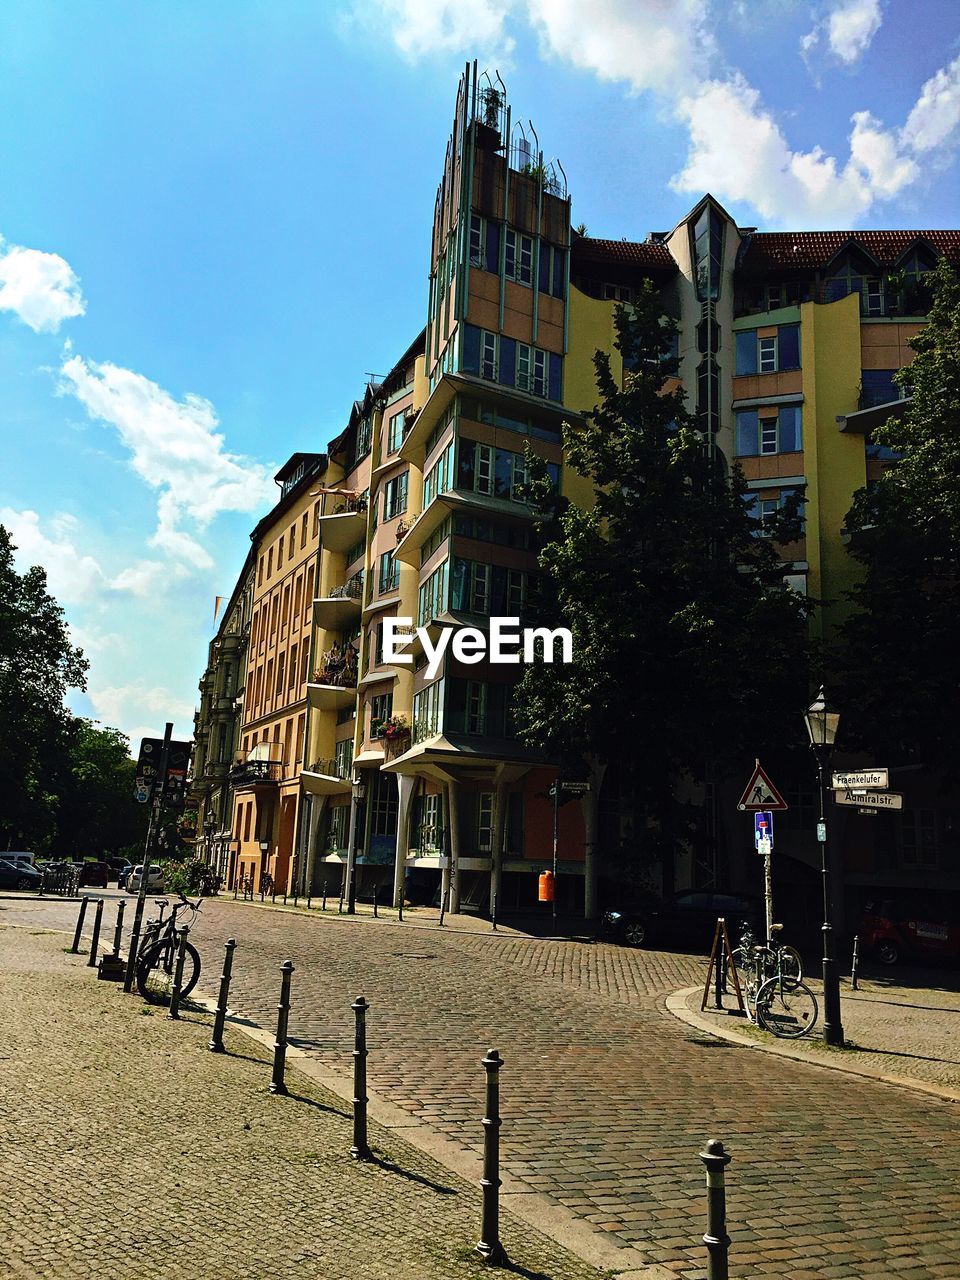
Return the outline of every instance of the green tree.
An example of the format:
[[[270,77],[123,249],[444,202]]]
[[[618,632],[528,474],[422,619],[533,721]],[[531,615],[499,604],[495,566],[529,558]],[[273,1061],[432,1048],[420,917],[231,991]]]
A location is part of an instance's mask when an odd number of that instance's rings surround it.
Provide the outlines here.
[[[674,854],[691,837],[696,811],[680,801],[690,782],[714,781],[792,739],[808,688],[807,601],[784,586],[780,558],[745,504],[746,484],[737,467],[729,477],[685,406],[682,391],[668,388],[678,364],[669,354],[677,324],[664,314],[660,296],[649,282],[635,307],[616,315],[617,344],[628,371],[622,389],[613,378],[608,355],[595,356],[599,401],[582,426],[564,426],[564,449],[569,466],[593,482],[596,505],[585,511],[558,496],[530,454],[530,495],[539,518],[542,578],[534,605],[539,625],[568,626],[574,635],[571,664],[534,663],[525,669],[516,693],[516,715],[521,736],[574,770],[590,759],[615,765],[629,782],[639,834],[632,859],[660,858],[669,888]],[[799,516],[795,503],[772,531],[782,541],[798,536]]]
[[[903,414],[874,431],[873,441],[899,457],[874,485],[858,492],[846,519],[851,551],[864,570],[859,584],[847,595],[854,609],[840,629],[833,656],[836,701],[843,706],[845,741],[880,754],[885,762],[925,762],[953,770],[960,759],[960,690],[956,668],[960,642],[960,615],[955,604],[960,577],[960,279],[944,259],[933,274],[933,299],[926,327],[910,342],[916,357],[895,379],[912,398]]]
[[[7,530],[0,524],[0,754],[0,847],[44,845],[55,832],[58,802],[57,779],[68,744],[72,719],[63,702],[68,688],[84,688],[87,663],[81,651],[70,643],[62,609],[48,592],[45,570],[36,566],[19,575],[13,563],[14,546]]]
[[[51,846],[55,852],[67,855],[98,854],[117,851],[135,843],[142,844],[147,824],[146,806],[139,805],[134,798],[135,763],[130,756],[128,738],[118,730],[99,726],[90,720],[75,719],[68,732],[67,750],[60,775],[57,833]]]

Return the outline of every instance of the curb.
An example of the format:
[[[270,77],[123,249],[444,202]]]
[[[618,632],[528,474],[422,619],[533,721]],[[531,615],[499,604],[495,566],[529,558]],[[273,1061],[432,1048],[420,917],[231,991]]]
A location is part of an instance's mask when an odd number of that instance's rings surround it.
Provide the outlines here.
[[[960,1091],[944,1086],[889,1073],[869,1065],[812,1056],[783,1044],[761,1042],[706,1017],[688,1008],[687,1001],[692,994],[700,994],[700,987],[689,987],[674,992],[667,996],[664,1002],[665,1009],[681,1022],[733,1044],[790,1059],[817,1068],[822,1068],[905,1088],[950,1102],[960,1102]]]

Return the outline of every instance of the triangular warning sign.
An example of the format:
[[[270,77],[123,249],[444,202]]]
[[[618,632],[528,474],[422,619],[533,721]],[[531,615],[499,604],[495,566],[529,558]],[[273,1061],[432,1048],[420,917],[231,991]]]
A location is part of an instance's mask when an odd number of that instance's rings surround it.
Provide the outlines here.
[[[762,767],[757,758],[753,773],[737,805],[739,811],[777,810],[785,810],[789,807]]]

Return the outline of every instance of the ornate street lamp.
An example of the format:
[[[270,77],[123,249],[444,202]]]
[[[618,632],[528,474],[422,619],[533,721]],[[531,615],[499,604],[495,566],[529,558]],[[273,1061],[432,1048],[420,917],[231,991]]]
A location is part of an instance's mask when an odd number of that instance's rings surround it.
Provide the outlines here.
[[[817,761],[820,803],[820,816],[816,833],[820,845],[823,894],[823,951],[822,968],[824,1013],[823,1036],[825,1043],[834,1046],[842,1046],[844,1042],[841,1012],[839,977],[834,951],[832,916],[831,869],[827,837],[826,804],[827,776],[840,718],[839,713],[829,707],[822,687],[804,715],[811,746]]]

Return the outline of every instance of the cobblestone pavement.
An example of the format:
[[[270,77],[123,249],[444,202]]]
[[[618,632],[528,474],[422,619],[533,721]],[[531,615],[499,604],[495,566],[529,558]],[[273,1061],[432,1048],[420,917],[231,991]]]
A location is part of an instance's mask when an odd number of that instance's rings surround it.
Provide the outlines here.
[[[722,1137],[734,1159],[727,1176],[733,1274],[810,1280],[898,1275],[917,1280],[960,1277],[960,1248],[953,1225],[960,1214],[960,1157],[954,1104],[898,1088],[739,1048],[677,1022],[662,1009],[665,994],[704,979],[702,958],[571,942],[535,940],[341,919],[315,911],[311,917],[216,899],[206,903],[195,940],[215,976],[225,937],[238,937],[232,1004],[265,1026],[274,1017],[281,960],[295,962],[291,1033],[319,1062],[345,1073],[351,1040],[350,1000],[361,992],[370,1002],[370,1089],[467,1150],[477,1148],[478,1059],[491,1044],[502,1051],[504,1192],[537,1191],[614,1242],[635,1244],[647,1257],[690,1279],[702,1276],[703,1185],[697,1153],[705,1137]]]
[[[847,982],[843,982],[842,999],[843,1027],[848,1046],[842,1053],[844,1068],[871,1074],[891,1075],[945,1089],[960,1101],[960,991],[944,986],[937,988],[926,985],[937,978],[928,970],[915,979],[924,984],[912,988],[902,985],[903,977],[886,974],[860,980],[858,992],[851,991]],[[765,1032],[746,1026],[741,1019],[730,1021],[726,1014],[714,1013],[711,1005],[700,1015],[700,994],[695,992],[686,999],[687,1009],[702,1023],[715,1024],[722,1035],[729,1027],[760,1040],[771,1041]],[[837,1052],[825,1046],[821,1038],[815,1035],[790,1043],[791,1053],[814,1060],[836,1061]],[[822,983],[816,978],[806,979],[818,998],[822,1014]],[[956,982],[956,975],[947,972],[938,975],[941,982]],[[734,1004],[732,995],[724,1003]]]
[[[448,1280],[489,1274],[472,1253],[478,1227],[479,1190],[374,1124],[369,1135],[379,1163],[359,1164],[349,1159],[352,1125],[341,1101],[288,1068],[289,1099],[270,1097],[268,1051],[235,1032],[227,1032],[229,1056],[208,1053],[209,1019],[187,1013],[178,1025],[94,977],[83,958],[64,954],[64,935],[21,928],[0,928],[0,1006],[3,1010],[0,1129],[0,1277],[9,1280],[273,1280]],[[541,1280],[589,1280],[597,1271],[506,1214],[501,1230],[519,1274]]]

